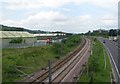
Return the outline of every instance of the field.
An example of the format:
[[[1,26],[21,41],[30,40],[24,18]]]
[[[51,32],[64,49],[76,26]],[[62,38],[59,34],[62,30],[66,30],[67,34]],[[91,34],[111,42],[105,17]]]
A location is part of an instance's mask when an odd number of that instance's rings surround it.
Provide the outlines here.
[[[106,50],[102,44],[96,39],[94,37],[93,44],[94,42],[93,47],[93,53],[89,60],[87,64],[84,72],[82,76],[79,80],[78,82],[87,82],[86,84],[91,82],[91,83],[95,82],[93,83],[97,82],[102,83],[107,82],[111,82],[110,76],[111,70],[111,65],[109,59],[108,54]]]
[[[48,62],[48,60],[52,60],[50,61],[54,62],[59,59],[65,56],[70,52],[72,51],[80,44],[81,40],[80,36],[78,35],[75,35],[71,36],[67,39],[62,41],[62,42],[57,44],[57,43],[51,45],[45,46],[24,48],[16,49],[17,48],[7,49],[3,49],[2,52],[2,66],[3,64],[2,70],[3,78],[3,82],[15,82],[20,80],[25,77],[25,76],[34,72],[42,68],[47,66]]]

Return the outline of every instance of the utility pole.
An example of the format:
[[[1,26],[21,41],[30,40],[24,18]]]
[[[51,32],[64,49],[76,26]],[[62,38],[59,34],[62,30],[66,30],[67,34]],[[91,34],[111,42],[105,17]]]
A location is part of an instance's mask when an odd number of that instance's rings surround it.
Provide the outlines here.
[[[49,84],[51,84],[51,76],[52,78],[51,69],[51,61],[49,59],[48,63],[49,69],[48,77],[49,75]]]

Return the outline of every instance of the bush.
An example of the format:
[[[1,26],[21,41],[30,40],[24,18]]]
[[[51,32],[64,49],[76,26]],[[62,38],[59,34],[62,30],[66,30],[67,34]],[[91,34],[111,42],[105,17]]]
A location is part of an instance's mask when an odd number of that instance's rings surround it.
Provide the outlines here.
[[[54,44],[53,45],[52,49],[55,54],[62,54],[60,53],[61,49],[61,44],[56,43]]]
[[[27,74],[30,74],[35,71],[41,68],[46,67],[47,63],[48,65],[48,60],[51,60],[53,62],[57,60],[63,56],[64,56],[75,48],[80,41],[80,36],[74,35],[69,37],[67,37],[69,38],[64,40],[60,43],[55,43],[51,45],[47,46],[44,46],[34,47],[15,49],[17,48],[10,49],[12,48],[8,49],[3,49],[3,68],[2,66],[3,73],[2,71],[3,75],[3,81],[5,82],[9,82],[14,81],[15,83],[18,79],[19,80],[24,77],[23,74],[16,70],[16,69],[20,69],[22,71]],[[12,43],[16,43],[16,41],[19,42],[17,41],[21,39],[20,37],[19,39],[15,40],[12,40]],[[29,67],[33,67],[31,68],[29,70]],[[22,68],[19,66],[23,66]],[[21,75],[20,76],[20,77],[17,76]],[[26,68],[23,67],[25,66]]]
[[[21,38],[15,38],[11,40],[10,43],[22,43],[23,39]]]
[[[62,40],[61,44],[57,43],[53,44],[52,48],[53,52],[59,56],[60,56],[67,53],[67,52],[71,51],[72,48],[76,46],[80,43],[80,36],[78,35],[75,35],[68,37],[68,39],[66,39]]]

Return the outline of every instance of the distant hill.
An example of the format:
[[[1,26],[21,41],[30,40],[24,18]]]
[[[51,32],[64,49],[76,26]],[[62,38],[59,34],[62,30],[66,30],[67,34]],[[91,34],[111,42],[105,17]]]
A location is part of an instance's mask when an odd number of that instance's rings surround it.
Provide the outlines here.
[[[35,30],[31,30],[19,27],[12,27],[8,26],[0,25],[0,30],[3,31],[26,31],[33,34],[44,33],[49,33],[47,31]]]
[[[40,34],[45,33],[63,33],[67,35],[72,35],[72,33],[63,32],[61,31],[57,31],[51,32],[47,31],[35,30],[31,30],[20,27],[13,27],[2,25],[0,23],[0,31],[26,31],[32,34],[37,34],[42,33]]]
[[[69,35],[73,35],[73,33],[69,33],[60,31],[56,31],[51,33],[59,33]]]

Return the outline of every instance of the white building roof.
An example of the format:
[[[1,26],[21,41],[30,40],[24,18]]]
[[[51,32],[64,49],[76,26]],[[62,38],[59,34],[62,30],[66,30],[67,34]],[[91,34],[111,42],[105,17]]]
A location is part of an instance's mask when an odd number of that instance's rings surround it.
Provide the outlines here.
[[[67,34],[56,33],[53,33],[49,34],[34,34],[34,36],[54,36],[61,35],[65,35]]]
[[[9,38],[22,37],[36,37],[34,35],[27,32],[21,31],[0,31],[0,38]]]

